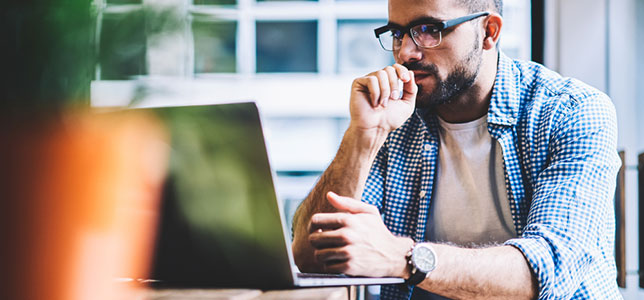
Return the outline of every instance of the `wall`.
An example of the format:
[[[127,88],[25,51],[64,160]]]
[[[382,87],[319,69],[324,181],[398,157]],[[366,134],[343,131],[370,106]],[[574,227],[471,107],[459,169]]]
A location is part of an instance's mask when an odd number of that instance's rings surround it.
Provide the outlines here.
[[[618,113],[619,137],[619,148],[626,150],[626,220],[626,253],[627,275],[626,289],[623,294],[628,299],[636,299],[639,293],[641,299],[644,292],[638,287],[638,220],[637,179],[636,167],[638,153],[644,150],[642,139],[638,137],[638,132],[642,131],[641,126],[637,121],[638,112],[644,112],[644,107],[637,107],[639,101],[636,92],[636,63],[637,59],[636,52],[636,33],[641,27],[637,25],[635,10],[636,1],[611,1],[607,14],[610,21],[608,29],[609,41],[609,66],[608,73],[609,93],[615,104]]]
[[[636,16],[640,16],[638,19],[633,16],[636,20],[637,31],[633,37],[637,41],[635,53],[644,53],[644,18],[641,17],[644,16],[644,0],[638,0],[636,3],[636,9],[631,11],[636,11]],[[636,94],[637,99],[641,100],[644,99],[644,57],[640,55],[637,56],[636,73],[636,85],[637,89]],[[644,148],[644,132],[642,122],[638,124],[638,131],[639,136],[637,136],[639,143],[639,147],[640,149]],[[633,101],[638,112],[644,112],[644,101]]]

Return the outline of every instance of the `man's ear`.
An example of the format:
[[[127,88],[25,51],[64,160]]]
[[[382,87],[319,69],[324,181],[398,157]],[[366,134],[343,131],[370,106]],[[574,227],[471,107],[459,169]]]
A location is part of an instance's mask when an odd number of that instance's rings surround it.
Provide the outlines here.
[[[485,35],[483,41],[483,50],[490,50],[495,48],[498,42],[500,37],[500,33],[503,25],[503,19],[498,13],[493,13],[488,16],[484,22],[485,28],[484,26],[484,31]]]

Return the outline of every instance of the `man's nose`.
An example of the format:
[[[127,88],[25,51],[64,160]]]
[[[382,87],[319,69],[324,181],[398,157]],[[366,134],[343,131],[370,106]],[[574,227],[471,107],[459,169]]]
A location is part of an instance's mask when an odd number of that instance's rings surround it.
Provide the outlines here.
[[[409,34],[405,34],[402,39],[401,45],[396,55],[399,63],[402,63],[414,61],[418,61],[422,59],[422,54],[421,50],[415,43],[412,38]]]

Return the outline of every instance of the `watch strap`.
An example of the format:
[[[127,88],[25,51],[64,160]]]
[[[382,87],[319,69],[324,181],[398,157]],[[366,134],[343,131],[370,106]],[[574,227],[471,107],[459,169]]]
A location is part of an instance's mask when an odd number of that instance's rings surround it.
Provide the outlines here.
[[[411,275],[407,281],[406,281],[408,285],[412,285],[414,286],[420,283],[426,278],[427,274],[427,273],[421,271],[416,268],[413,268],[411,274]]]

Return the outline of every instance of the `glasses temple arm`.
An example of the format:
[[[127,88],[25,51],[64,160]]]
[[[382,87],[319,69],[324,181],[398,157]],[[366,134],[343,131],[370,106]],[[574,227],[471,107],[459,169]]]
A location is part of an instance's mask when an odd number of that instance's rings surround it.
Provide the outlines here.
[[[442,22],[441,24],[443,28],[439,30],[443,30],[460,24],[480,17],[489,15],[491,13],[487,12],[480,12],[478,13],[477,13],[461,17],[446,21]]]

